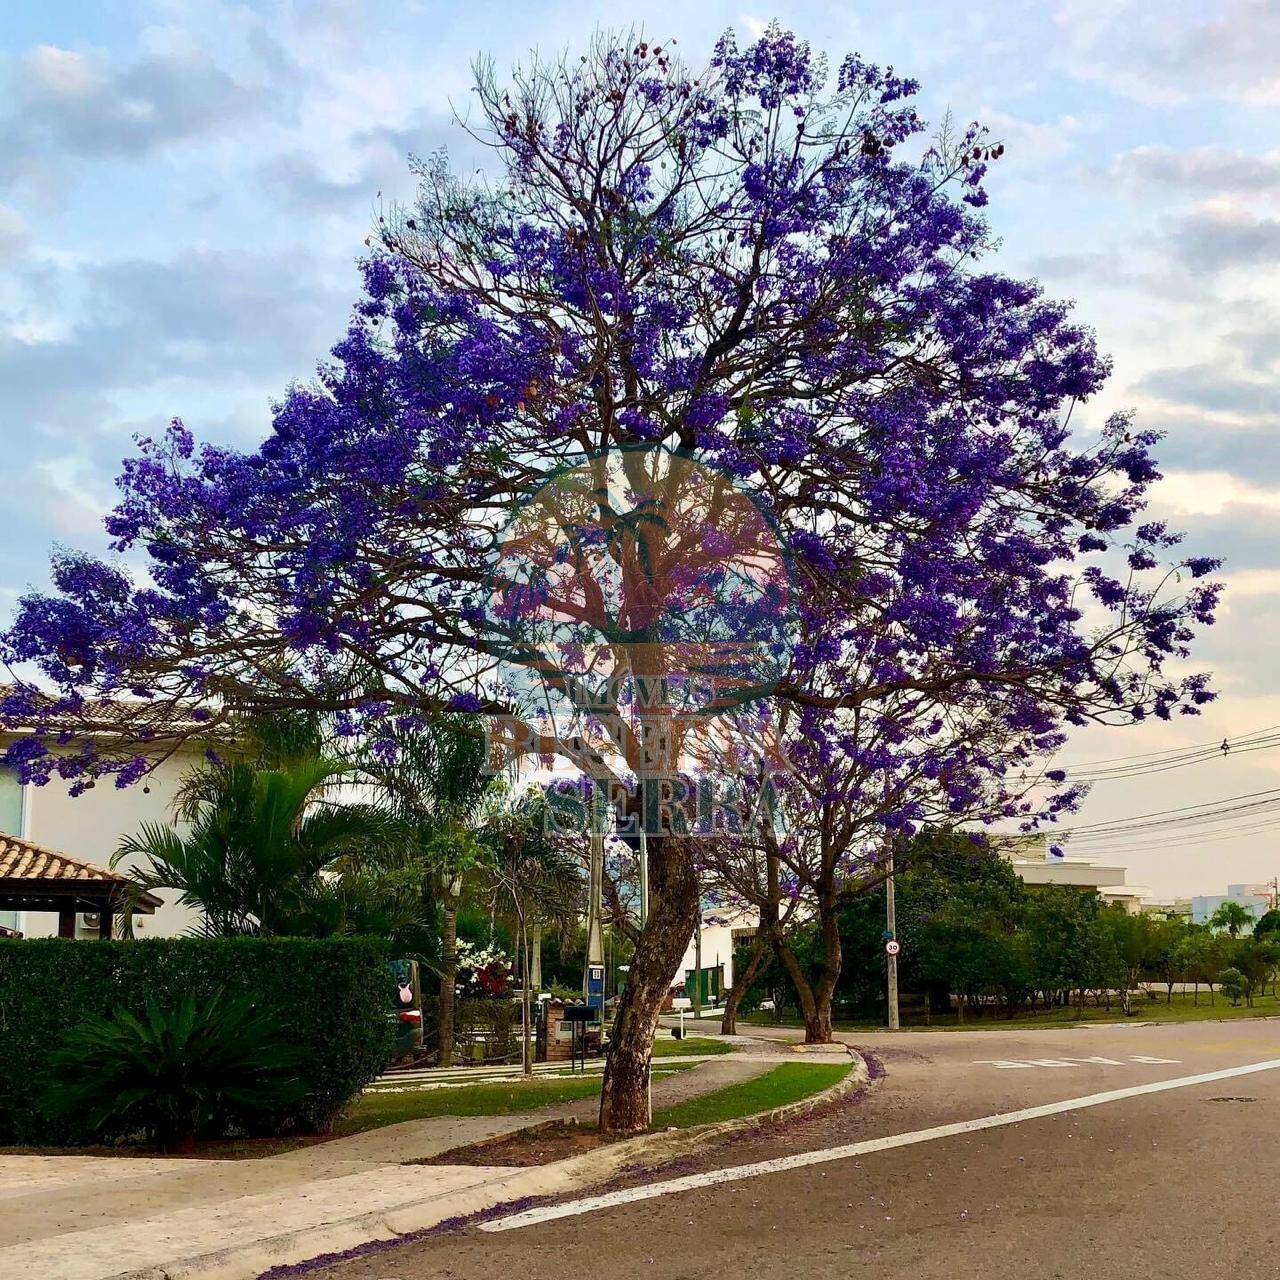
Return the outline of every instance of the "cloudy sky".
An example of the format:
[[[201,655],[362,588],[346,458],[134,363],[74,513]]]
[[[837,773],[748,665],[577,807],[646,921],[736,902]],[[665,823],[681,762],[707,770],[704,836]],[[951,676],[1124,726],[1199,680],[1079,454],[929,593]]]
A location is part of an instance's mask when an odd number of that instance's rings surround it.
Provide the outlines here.
[[[1158,510],[1187,530],[1193,551],[1227,557],[1228,607],[1200,652],[1223,696],[1203,719],[1084,734],[1067,755],[1080,762],[1205,742],[1280,725],[1276,638],[1280,614],[1280,130],[1280,0],[1060,0],[775,2],[768,10],[714,2],[551,3],[322,0],[281,4],[199,0],[7,0],[0,58],[0,433],[7,527],[0,543],[0,616],[28,586],[42,584],[51,543],[101,549],[98,524],[132,435],[180,414],[202,437],[248,445],[264,433],[270,401],[339,338],[358,282],[354,263],[378,200],[411,193],[404,157],[446,146],[459,166],[476,163],[452,117],[468,109],[469,61],[484,50],[501,62],[578,43],[589,27],[633,20],[696,62],[727,25],[748,36],[774,16],[835,57],[853,49],[922,80],[925,111],[984,121],[1007,148],[989,183],[1004,267],[1073,300],[1115,360],[1115,378],[1089,420],[1126,405],[1166,432]],[[1207,839],[1095,841],[1092,853],[1129,864],[1129,879],[1158,893],[1221,892],[1226,882],[1280,875],[1276,831]],[[1094,822],[1280,787],[1280,748],[1097,785],[1079,821]]]

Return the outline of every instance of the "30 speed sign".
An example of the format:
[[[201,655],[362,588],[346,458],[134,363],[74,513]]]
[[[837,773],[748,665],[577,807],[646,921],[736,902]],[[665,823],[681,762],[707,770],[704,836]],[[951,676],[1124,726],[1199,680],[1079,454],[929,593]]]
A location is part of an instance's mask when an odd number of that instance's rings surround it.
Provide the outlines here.
[[[892,939],[886,942],[885,947],[886,953],[891,956],[897,956],[900,951],[900,943],[896,940]]]

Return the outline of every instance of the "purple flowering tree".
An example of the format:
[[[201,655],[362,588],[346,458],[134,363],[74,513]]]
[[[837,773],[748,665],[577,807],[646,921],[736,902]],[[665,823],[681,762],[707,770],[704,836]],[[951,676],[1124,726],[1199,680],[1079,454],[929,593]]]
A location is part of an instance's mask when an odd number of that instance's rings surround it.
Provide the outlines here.
[[[26,779],[133,782],[179,737],[215,732],[235,708],[318,707],[378,747],[440,709],[505,710],[510,701],[495,669],[546,663],[512,642],[510,617],[491,607],[492,570],[510,513],[558,469],[618,452],[662,448],[749,489],[791,551],[795,640],[786,675],[760,697],[775,718],[787,707],[823,762],[867,749],[839,729],[848,718],[913,716],[912,708],[995,708],[1014,734],[1050,735],[1064,725],[1185,712],[1210,696],[1203,678],[1178,671],[1194,623],[1210,621],[1215,589],[1182,581],[1211,571],[1213,561],[1176,561],[1169,532],[1140,522],[1155,437],[1118,418],[1077,442],[1068,433],[1071,410],[1100,388],[1107,365],[1064,306],[986,266],[983,173],[1001,150],[975,127],[926,142],[911,81],[851,56],[834,68],[776,27],[745,49],[727,35],[697,72],[638,37],[596,37],[580,60],[532,64],[503,86],[487,64],[476,70],[477,135],[493,149],[488,181],[455,178],[441,157],[421,164],[418,200],[379,219],[352,325],[313,385],[293,388],[276,408],[269,437],[251,454],[199,446],[180,423],[126,462],[108,534],[133,571],[86,556],[57,558],[54,594],[25,598],[5,643],[11,664],[35,663],[42,677],[17,682],[2,715],[33,728],[8,754]],[[695,840],[675,831],[649,839],[652,902],[617,1018],[603,1086],[601,1124],[614,1132],[645,1126],[651,1035],[698,909]],[[657,521],[643,531],[662,550]]]
[[[882,885],[889,870],[889,852],[925,825],[952,826],[967,822],[1017,821],[1024,827],[1053,822],[1076,805],[1083,790],[1049,767],[1051,754],[1066,738],[1055,715],[1045,707],[1029,708],[1035,715],[1016,714],[999,693],[941,697],[923,690],[900,690],[895,695],[849,712],[804,708],[793,714],[786,748],[792,771],[774,782],[779,799],[769,819],[737,839],[710,841],[701,847],[702,880],[725,902],[750,908],[760,917],[759,950],[768,947],[795,990],[809,1044],[831,1040],[833,999],[842,968],[839,914],[851,897]],[[858,656],[846,645],[834,669],[841,683]],[[793,943],[797,927],[811,934],[803,963]],[[810,671],[811,688],[830,688],[824,668]],[[736,980],[732,1004],[745,993]]]

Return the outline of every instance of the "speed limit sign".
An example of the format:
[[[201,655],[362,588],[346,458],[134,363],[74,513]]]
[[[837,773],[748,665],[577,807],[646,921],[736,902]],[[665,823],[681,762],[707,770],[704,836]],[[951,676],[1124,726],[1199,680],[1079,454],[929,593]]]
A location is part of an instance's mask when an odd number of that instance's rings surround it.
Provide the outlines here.
[[[890,956],[897,956],[900,951],[900,944],[896,939],[891,939],[885,943],[885,951]]]

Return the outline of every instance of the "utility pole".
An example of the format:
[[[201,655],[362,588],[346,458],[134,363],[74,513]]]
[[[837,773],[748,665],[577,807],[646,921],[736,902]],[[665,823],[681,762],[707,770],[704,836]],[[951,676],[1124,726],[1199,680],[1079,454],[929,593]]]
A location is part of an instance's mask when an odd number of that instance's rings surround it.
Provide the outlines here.
[[[893,847],[892,839],[889,840],[887,855],[886,906],[888,1019],[890,1030],[900,1029],[899,1011],[895,889]]]
[[[638,840],[639,881],[640,887],[639,922],[642,931],[647,921],[650,907],[649,874],[647,854],[647,838],[642,815]],[[647,1079],[648,1102],[647,1106],[649,1117],[653,1114],[652,1101],[652,1073],[650,1069]],[[683,1038],[683,1011],[681,1017],[681,1035]]]
[[[643,826],[639,833],[638,844],[639,877],[640,891],[639,918],[639,926],[643,929],[649,915],[649,880],[647,854],[647,838]]]
[[[695,972],[694,1005],[695,1017],[702,1018],[702,903],[699,895],[698,914],[695,935]]]
[[[603,834],[593,829],[590,834],[590,865],[586,954],[583,985],[583,992],[586,1002],[598,1010],[598,1015],[603,1022],[605,962],[602,928]]]

